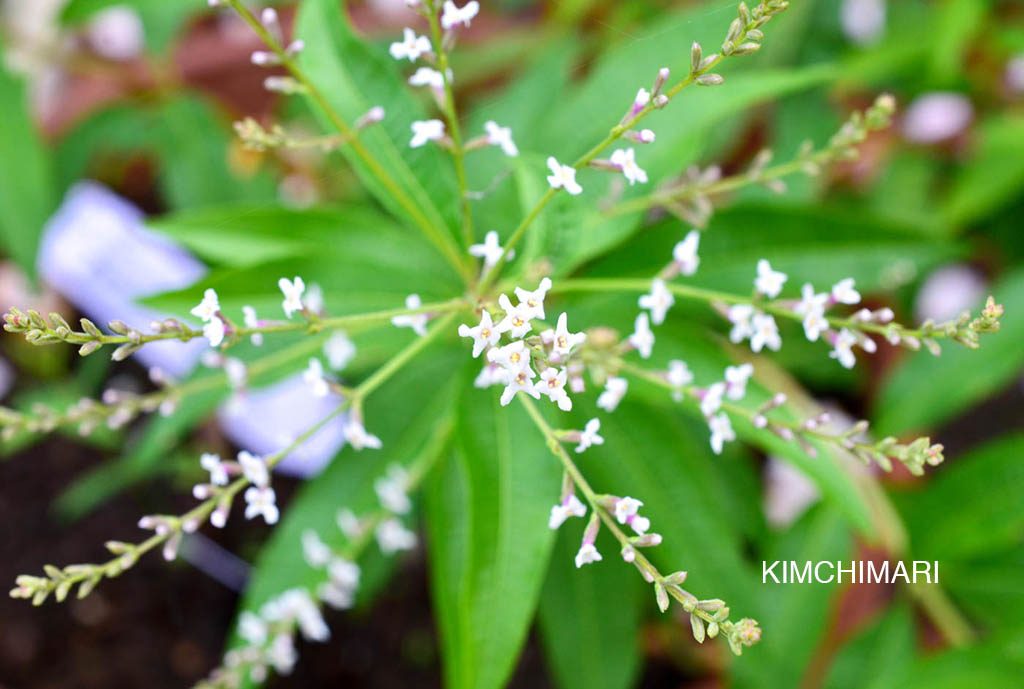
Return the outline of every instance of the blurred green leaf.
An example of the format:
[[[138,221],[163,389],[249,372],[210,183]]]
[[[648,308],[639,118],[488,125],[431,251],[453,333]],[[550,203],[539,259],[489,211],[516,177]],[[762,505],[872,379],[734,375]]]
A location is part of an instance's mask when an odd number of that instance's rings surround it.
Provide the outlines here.
[[[1024,627],[1024,589],[1020,582],[1020,574],[1024,565],[1024,545],[1019,540],[1007,549],[997,552],[989,552],[982,556],[967,559],[943,560],[940,565],[943,588],[947,589],[957,605],[967,612],[980,627],[989,632],[997,631],[1020,632]]]
[[[105,169],[113,162],[119,163],[121,167],[134,156],[151,154],[155,143],[152,139],[157,122],[152,109],[133,105],[115,105],[97,111],[77,122],[60,138],[54,151],[55,165],[58,177],[58,188],[63,191],[84,177],[97,176],[106,181]]]
[[[3,123],[0,127],[0,243],[7,254],[32,278],[36,275],[36,253],[44,224],[54,209],[57,200],[53,177],[52,162],[30,113],[26,88],[22,79],[6,70],[0,59],[0,109],[4,114]],[[0,42],[0,55],[4,45]]]
[[[930,77],[933,82],[941,85],[948,84],[956,80],[964,70],[971,42],[985,19],[989,4],[987,0],[943,0],[935,10],[935,22],[929,40],[931,46]]]
[[[64,7],[60,18],[64,24],[74,26],[86,23],[100,11],[114,7],[128,7],[138,12],[144,27],[146,48],[152,52],[161,53],[166,52],[171,41],[181,29],[187,18],[203,10],[203,6],[192,3],[169,3],[163,0],[71,0]]]
[[[598,539],[597,547],[610,556],[605,561],[580,569],[574,566],[574,556],[579,547],[582,523],[571,520],[560,530],[543,590],[538,615],[545,652],[560,689],[626,689],[633,685],[641,666],[639,640],[641,611],[654,595],[636,570],[610,555],[619,549],[616,543],[610,536]]]
[[[948,419],[994,392],[1017,376],[1024,361],[1024,348],[1020,345],[1024,337],[1024,270],[1018,269],[1004,276],[991,290],[997,301],[1006,307],[1000,332],[983,336],[980,349],[971,350],[951,342],[944,342],[941,357],[934,357],[926,353],[907,353],[900,365],[884,383],[875,405],[874,414],[875,429],[879,435],[897,434],[929,427]]]
[[[841,590],[833,583],[812,583],[796,585],[776,585],[768,582],[771,591],[762,593],[757,600],[761,608],[754,613],[767,628],[764,637],[755,649],[743,656],[743,661],[735,664],[736,678],[734,686],[763,689],[792,687],[804,673],[829,624],[829,610]],[[852,539],[838,511],[823,504],[811,510],[761,554],[768,563],[776,560],[803,562],[836,561],[848,559],[852,549]]]
[[[1024,670],[1024,663],[1018,658],[1009,658],[997,643],[946,651],[938,654],[918,658],[892,677],[870,684],[871,689],[976,689],[980,687],[987,689],[1019,689]]]
[[[381,105],[388,109],[384,121],[359,133],[359,140],[435,227],[453,229],[458,215],[456,187],[451,165],[444,151],[438,146],[409,147],[411,121],[426,119],[425,111],[410,92],[399,73],[399,67],[383,48],[368,45],[354,32],[345,15],[345,4],[330,0],[307,0],[301,4],[296,22],[296,34],[305,40],[305,48],[301,57],[302,66],[334,110],[351,125],[372,107]],[[358,171],[363,182],[383,205],[400,217],[409,217],[351,146],[342,146],[341,152]],[[325,115],[321,120],[333,132],[333,127]]]
[[[545,446],[544,438],[518,402],[501,409],[494,392],[471,389],[470,378],[464,376],[459,384],[468,390],[459,402],[453,452],[428,480],[425,502],[433,600],[441,637],[445,684],[452,689],[497,689],[507,682],[525,640],[538,601],[555,534],[546,527],[550,507],[557,499],[559,488],[558,461]]]
[[[367,399],[365,412],[369,429],[383,439],[383,449],[359,454],[345,448],[316,479],[306,483],[292,502],[282,510],[282,522],[274,529],[270,540],[263,548],[254,567],[239,610],[254,610],[271,598],[290,588],[301,587],[312,589],[326,578],[322,571],[315,570],[304,562],[302,550],[302,533],[310,528],[329,545],[339,550],[346,542],[335,521],[339,509],[348,508],[361,517],[380,508],[373,483],[393,464],[407,466],[425,453],[440,453],[449,438],[456,384],[463,379],[458,372],[464,360],[463,353],[440,343],[431,347]],[[396,563],[394,558],[384,558],[372,543],[359,563],[363,570],[357,601],[367,603],[384,583]]]
[[[864,629],[860,631],[840,649],[833,661],[823,686],[833,689],[862,689],[866,686],[884,685],[903,669],[913,662],[916,644],[913,614],[910,606],[903,602],[898,602]],[[869,667],[873,670],[867,682],[863,670]]]
[[[903,496],[899,503],[911,536],[913,552],[918,559],[934,560],[961,559],[996,551],[1021,542],[1024,537],[1024,506],[1020,498],[1024,488],[1024,434],[1015,434],[987,444],[963,456],[950,460],[950,465],[939,470],[924,489]]]
[[[979,128],[977,135],[979,141],[977,149],[967,163],[959,167],[956,177],[943,205],[943,213],[954,226],[964,226],[979,220],[1016,198],[1024,184],[1024,117],[1005,115],[986,120]]]

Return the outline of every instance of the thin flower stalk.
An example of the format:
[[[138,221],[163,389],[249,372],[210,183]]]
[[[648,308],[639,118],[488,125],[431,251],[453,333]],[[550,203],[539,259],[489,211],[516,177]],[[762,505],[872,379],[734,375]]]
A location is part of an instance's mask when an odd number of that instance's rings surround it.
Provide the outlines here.
[[[324,95],[299,66],[294,57],[241,0],[225,0],[227,4],[247,23],[275,56],[278,64],[286,69],[299,86],[299,91],[307,95],[326,116],[355,153],[431,242],[464,279],[470,279],[467,268],[455,244],[445,231],[433,224],[358,137],[355,130],[330,104]]]
[[[10,593],[11,597],[31,599],[34,605],[41,605],[52,593],[58,601],[63,601],[74,587],[78,586],[78,597],[86,597],[102,579],[116,577],[136,564],[139,558],[160,545],[179,542],[183,534],[195,530],[218,509],[228,508],[239,493],[254,484],[249,475],[243,475],[223,487],[191,510],[180,516],[161,516],[154,534],[142,542],[131,544],[113,541],[107,547],[116,557],[104,563],[71,565],[62,569],[48,564],[44,569],[47,576],[20,575],[16,581],[16,586]],[[312,437],[328,423],[347,410],[360,416],[362,402],[393,375],[438,338],[447,332],[456,314],[450,314],[438,321],[426,336],[417,338],[361,383],[335,409],[281,450],[264,458],[264,471],[268,472],[289,454]],[[176,547],[168,552],[173,556]]]
[[[690,614],[693,633],[697,641],[702,643],[706,636],[713,638],[722,632],[732,651],[737,655],[741,654],[744,647],[752,645],[760,639],[760,630],[756,622],[747,618],[734,622],[728,619],[729,610],[723,601],[717,599],[701,600],[680,586],[686,578],[686,572],[677,572],[666,576],[646,557],[637,545],[637,539],[626,534],[608,508],[606,499],[595,492],[565,449],[557,432],[550,427],[532,400],[520,393],[518,397],[539,430],[545,437],[549,449],[559,460],[570,479],[583,495],[591,510],[615,538],[645,579],[654,586],[659,608],[664,612],[668,607],[668,596],[679,602],[686,613]]]
[[[731,25],[721,52],[705,57],[699,44],[694,44],[691,51],[691,69],[686,77],[670,88],[650,99],[642,107],[636,108],[611,129],[606,137],[572,163],[572,168],[579,170],[590,164],[654,110],[663,108],[677,95],[691,85],[712,86],[722,84],[723,78],[712,71],[728,56],[736,56],[749,54],[759,49],[762,36],[761,27],[773,17],[786,9],[789,3],[785,0],[763,0],[751,12],[744,2],[740,4],[739,16]],[[557,192],[556,188],[550,187],[511,234],[505,246],[505,255],[515,248],[526,232]],[[495,270],[484,276],[477,290],[477,294],[486,294],[499,277],[499,271]]]

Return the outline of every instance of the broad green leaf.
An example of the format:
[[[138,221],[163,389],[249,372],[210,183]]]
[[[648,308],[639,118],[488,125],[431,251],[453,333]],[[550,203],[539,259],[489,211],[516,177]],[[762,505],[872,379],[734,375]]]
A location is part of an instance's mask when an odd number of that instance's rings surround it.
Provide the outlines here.
[[[1019,689],[1024,671],[1024,664],[1019,657],[1009,658],[1001,644],[993,643],[947,651],[918,658],[888,679],[870,685],[870,689],[976,689],[980,687],[987,689]]]
[[[943,0],[935,10],[935,21],[930,38],[931,48],[930,80],[937,85],[948,84],[956,81],[962,74],[967,63],[967,53],[985,18],[988,4],[987,0]]]
[[[112,177],[124,174],[125,163],[140,155],[152,155],[154,146],[153,134],[156,123],[156,117],[151,108],[125,105],[115,105],[97,111],[78,122],[67,131],[58,142],[54,154],[59,189],[63,191],[82,178],[89,177],[107,181]]]
[[[4,114],[3,123],[0,127],[0,246],[28,275],[35,276],[35,261],[39,241],[45,222],[55,207],[56,199],[51,158],[43,143],[30,114],[25,85],[21,78],[7,71],[0,60],[0,109]],[[0,41],[0,54],[4,47]]]
[[[367,399],[365,412],[368,428],[383,440],[383,448],[378,451],[365,450],[361,454],[344,448],[318,478],[305,484],[294,500],[282,509],[282,520],[258,557],[239,609],[254,610],[271,598],[287,589],[300,586],[312,589],[326,578],[323,572],[312,568],[304,562],[302,550],[302,532],[314,529],[326,543],[336,548],[344,547],[345,539],[335,522],[340,508],[350,508],[358,515],[366,515],[379,509],[373,483],[393,464],[408,466],[413,462],[435,463],[450,438],[456,384],[464,380],[458,372],[464,359],[463,353],[442,343],[431,347]],[[396,564],[394,558],[382,557],[373,541],[359,563],[364,572],[358,599],[365,604],[386,581],[387,576]]]
[[[645,584],[635,569],[611,556],[597,565],[578,569],[572,561],[580,543],[580,524],[571,521],[560,529],[542,594],[538,616],[546,657],[560,689],[626,689],[633,685],[641,665],[639,641],[641,612],[652,599],[650,586]],[[618,551],[616,543],[609,535],[596,542],[600,551],[611,554]]]
[[[962,226],[977,221],[1018,197],[1020,188],[1024,183],[1024,117],[1007,115],[988,120],[982,124],[977,134],[979,141],[977,149],[968,163],[960,167],[943,205],[944,214],[951,224]]]
[[[434,145],[410,149],[411,121],[428,118],[420,104],[409,91],[399,73],[399,65],[388,56],[385,48],[368,45],[354,32],[345,15],[345,4],[330,0],[307,0],[301,4],[297,19],[297,33],[306,43],[300,62],[330,106],[350,125],[374,106],[383,105],[387,111],[384,121],[360,133],[359,139],[380,166],[415,204],[430,223],[437,228],[454,228],[457,216],[457,195],[452,168],[443,151]],[[410,218],[375,174],[350,146],[342,146],[341,151],[355,168],[366,186],[386,208],[403,218]],[[328,117],[322,112],[324,125],[334,131]]]
[[[833,583],[775,584],[769,579],[770,592],[764,592],[758,599],[760,608],[755,614],[766,630],[760,643],[735,664],[734,687],[789,688],[798,683],[828,626],[830,611],[841,589]],[[762,553],[763,559],[770,563],[776,560],[802,562],[838,561],[850,558],[852,539],[840,514],[829,506],[818,506],[805,515],[799,522]]]
[[[1021,542],[1024,537],[1024,506],[1020,498],[1024,485],[1024,464],[1020,461],[1024,448],[1024,434],[1017,433],[987,444],[954,460],[937,472],[924,488],[903,498],[899,503],[910,532],[913,552],[918,559],[934,560],[961,559],[996,551]]]
[[[1020,574],[1024,565],[1024,547],[1019,539],[1006,550],[968,559],[944,560],[940,562],[941,582],[957,606],[967,613],[970,619],[986,633],[1001,631],[1018,632],[1024,628],[1024,589],[1020,582]]]
[[[471,389],[470,377],[462,377],[460,385],[468,388],[458,406],[454,448],[446,460],[431,476],[426,489],[425,502],[433,600],[440,633],[446,686],[455,689],[497,689],[507,682],[528,632],[546,571],[555,534],[546,527],[550,507],[559,496],[559,462],[546,447],[544,439],[518,401],[502,409],[494,392]]]
[[[1018,375],[1024,360],[1024,348],[1021,344],[1024,333],[1024,270],[1016,270],[1004,276],[991,290],[997,301],[1006,307],[1000,332],[983,336],[979,350],[971,350],[952,342],[944,342],[941,357],[935,357],[926,353],[907,353],[902,363],[884,383],[874,409],[875,430],[881,435],[902,433],[927,428],[948,419],[1006,385]]]
[[[873,686],[890,682],[893,676],[912,663],[915,652],[915,638],[914,621],[910,607],[904,602],[897,602],[842,647],[833,660],[824,684],[831,689],[860,689],[867,684]],[[866,680],[862,670],[867,667],[872,668],[871,678]]]
[[[351,204],[343,206],[300,209],[268,204],[235,204],[181,212],[161,217],[149,222],[150,227],[172,238],[209,263],[230,267],[242,267],[321,252],[338,242],[344,244],[349,234],[370,237],[384,228],[394,228],[394,222],[376,210]]]

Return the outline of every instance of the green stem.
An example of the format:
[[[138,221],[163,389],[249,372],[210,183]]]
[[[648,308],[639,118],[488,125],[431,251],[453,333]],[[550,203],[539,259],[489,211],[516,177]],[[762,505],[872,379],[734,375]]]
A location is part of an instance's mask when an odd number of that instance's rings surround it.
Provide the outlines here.
[[[277,40],[266,29],[255,15],[239,0],[228,0],[231,6],[280,60],[282,65],[303,88],[313,101],[350,145],[354,152],[425,235],[467,282],[473,277],[461,253],[447,234],[433,224],[423,213],[417,204],[400,186],[356,135],[352,128],[330,104],[322,93]]]

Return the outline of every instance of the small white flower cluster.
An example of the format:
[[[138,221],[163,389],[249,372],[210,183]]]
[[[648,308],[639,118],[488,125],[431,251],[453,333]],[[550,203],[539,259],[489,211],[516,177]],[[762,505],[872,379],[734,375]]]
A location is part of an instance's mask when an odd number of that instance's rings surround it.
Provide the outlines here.
[[[225,489],[231,481],[232,477],[242,476],[252,485],[243,493],[246,502],[245,517],[249,520],[261,515],[267,524],[273,524],[278,521],[280,514],[276,502],[276,493],[270,485],[270,471],[265,459],[244,451],[238,453],[236,461],[224,461],[218,454],[204,453],[200,459],[200,466],[209,473],[209,482],[195,484],[192,493],[197,500],[206,500],[212,497],[220,496],[215,508],[210,514],[210,521],[216,528],[224,528],[232,505],[234,493]]]
[[[723,381],[717,382],[706,388],[694,390],[694,394],[699,399],[701,411],[708,423],[711,433],[710,440],[711,448],[715,454],[721,454],[725,443],[736,440],[736,434],[732,427],[730,418],[725,412],[721,411],[724,399],[739,401],[745,396],[747,384],[753,373],[753,366],[748,363],[737,366],[730,366],[725,369]],[[686,378],[677,372],[674,379],[671,367],[666,377],[674,386],[678,380]],[[681,397],[683,391],[681,384],[674,394]],[[688,377],[692,380],[692,375]]]
[[[428,333],[426,327],[431,315],[427,313],[413,313],[396,316],[391,319],[391,323],[396,327],[407,327],[413,330],[418,336],[423,337]],[[422,300],[418,294],[410,294],[405,300],[405,308],[409,310],[417,310],[422,308]]]
[[[636,535],[630,539],[630,544],[623,548],[621,554],[624,560],[631,563],[635,560],[635,548],[656,546],[661,543],[662,537],[655,533],[649,533],[650,520],[638,513],[644,502],[631,497],[603,496],[597,509],[606,509],[617,523],[629,527]],[[584,517],[587,511],[586,507],[576,496],[571,481],[566,481],[562,497],[559,503],[552,507],[549,519],[549,528],[557,529],[571,517]],[[593,514],[584,532],[579,549],[574,559],[576,568],[602,560],[601,553],[596,549],[595,542],[600,528],[601,520],[597,514]]]
[[[450,67],[443,72],[435,68],[437,59],[430,40],[427,36],[419,35],[411,28],[406,27],[403,31],[403,40],[390,44],[389,51],[393,59],[414,62],[422,59],[435,66],[419,66],[408,79],[408,83],[415,87],[430,87],[437,104],[443,111],[446,107],[445,88],[454,78]],[[500,147],[505,155],[512,157],[518,156],[519,152],[513,139],[511,129],[500,125],[493,121],[487,121],[485,125],[485,134],[465,144],[465,150],[471,150],[487,145]],[[411,122],[412,137],[409,144],[411,148],[419,148],[430,142],[436,142],[448,148],[454,144],[447,135],[444,120],[434,118]],[[472,0],[459,9],[452,0],[447,0],[443,5],[440,23],[446,33],[445,46],[455,28],[462,26],[468,27],[479,12],[480,6],[476,0]],[[422,8],[418,1],[413,7]]]
[[[263,605],[258,613],[247,611],[240,614],[238,622],[238,635],[246,644],[225,654],[225,665],[210,680],[224,686],[238,686],[244,682],[246,673],[252,682],[261,683],[265,681],[271,668],[280,675],[290,674],[299,658],[294,639],[296,629],[309,641],[324,642],[330,638],[330,631],[317,604],[305,589],[295,587],[280,594]]]
[[[277,11],[273,8],[265,8],[260,15],[260,21],[267,31],[279,45],[284,45],[284,36]],[[251,53],[251,62],[255,65],[262,67],[274,67],[282,64],[282,58],[275,52],[260,50]],[[284,48],[285,58],[293,58],[304,50],[304,42],[300,39],[289,42]]]
[[[221,309],[217,292],[210,287],[204,291],[203,300],[191,310],[191,314],[200,319],[204,323],[203,332],[211,347],[219,347],[227,336],[233,331],[233,326]],[[318,313],[322,307],[322,295],[316,286],[311,286],[305,304],[302,297],[306,292],[306,286],[301,277],[295,277],[292,281],[282,277],[278,283],[284,297],[282,307],[286,317],[290,319],[294,313]],[[254,308],[248,304],[242,307],[244,328],[252,329],[261,328],[265,324],[260,321]],[[263,345],[263,333],[256,332],[251,334],[251,343],[256,346]]]
[[[571,333],[567,325],[567,313],[560,314],[555,328],[542,331],[538,338],[525,339],[533,327],[532,320],[545,318],[544,299],[552,284],[550,278],[544,278],[535,290],[515,289],[518,304],[513,305],[507,294],[500,295],[498,302],[504,313],[503,318],[495,324],[489,311],[483,309],[480,322],[476,326],[460,325],[458,332],[461,337],[472,339],[474,359],[485,352],[488,363],[476,380],[475,385],[482,388],[498,384],[504,385],[505,389],[501,396],[501,405],[508,405],[517,392],[524,392],[537,400],[543,394],[565,411],[571,410],[572,402],[566,390],[569,374],[568,361],[575,349],[585,341],[586,333]],[[539,361],[547,364],[536,382],[537,374],[531,365],[531,356],[540,355]],[[503,346],[499,345],[502,335],[507,333],[512,342]]]
[[[729,339],[735,344],[749,339],[752,352],[760,352],[766,348],[776,352],[781,348],[782,343],[777,324],[773,316],[762,311],[752,304],[740,303],[728,308],[727,317],[732,324]],[[759,259],[757,266],[757,276],[754,281],[755,290],[758,295],[770,299],[777,297],[788,278],[786,274],[773,270],[767,259]]]
[[[813,341],[824,339],[834,346],[830,356],[846,368],[854,368],[855,358],[852,348],[858,345],[870,354],[878,350],[875,342],[864,334],[845,328],[833,331],[826,315],[826,310],[835,305],[855,305],[860,303],[861,295],[856,291],[854,278],[846,278],[836,283],[828,293],[816,293],[812,285],[808,283],[803,284],[801,300],[792,306],[792,310],[803,319],[803,329],[808,340]],[[892,310],[884,309],[878,312],[862,309],[852,316],[854,321],[871,322],[890,322],[893,317]]]
[[[302,543],[305,560],[313,568],[326,570],[327,580],[318,586],[317,595],[324,603],[335,609],[344,610],[353,606],[361,575],[361,570],[358,564],[335,553],[320,537],[315,530],[310,529],[303,532]]]

